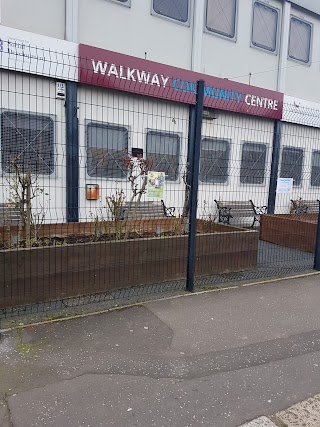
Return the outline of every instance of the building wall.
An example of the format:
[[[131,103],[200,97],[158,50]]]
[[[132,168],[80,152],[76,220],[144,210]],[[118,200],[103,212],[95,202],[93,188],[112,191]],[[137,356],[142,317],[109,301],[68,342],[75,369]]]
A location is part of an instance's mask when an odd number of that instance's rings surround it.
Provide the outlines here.
[[[55,81],[47,78],[32,76],[25,74],[19,74],[9,71],[2,71],[0,75],[0,93],[1,105],[0,114],[6,111],[18,112],[36,114],[50,116],[54,123],[54,172],[50,175],[32,175],[32,179],[34,183],[34,188],[38,188],[42,190],[35,199],[32,200],[33,212],[38,213],[43,210],[46,214],[46,218],[45,222],[66,222],[66,130],[64,102],[56,99]],[[1,175],[0,186],[0,201],[6,203],[10,201],[10,183],[14,186],[15,178],[14,174],[3,174],[2,163],[0,166]]]
[[[81,220],[90,220],[91,212],[101,211],[104,217],[108,215],[106,197],[114,195],[116,190],[123,190],[128,202],[132,194],[129,183],[127,178],[121,179],[116,179],[101,177],[90,177],[87,172],[87,124],[91,122],[123,126],[127,128],[129,132],[128,150],[130,154],[132,148],[141,148],[146,154],[146,139],[147,131],[151,130],[174,133],[180,136],[179,172],[177,181],[166,181],[165,187],[164,200],[167,206],[175,206],[178,212],[182,210],[184,198],[184,184],[182,176],[186,163],[188,141],[189,109],[187,105],[163,101],[142,96],[123,93],[100,88],[82,86],[79,91],[78,99],[79,105],[78,115],[79,119],[79,150],[80,160],[79,181],[80,185],[79,196],[80,216]],[[100,189],[100,199],[96,201],[86,201],[85,190],[85,184],[98,184]]]
[[[142,58],[146,58],[150,60],[183,68],[191,69],[191,54],[192,32],[190,25],[183,25],[151,14],[151,1],[142,1],[132,0],[130,8],[107,0],[79,0],[79,42]]]
[[[313,24],[313,30],[311,50],[311,59],[310,64],[304,64],[288,58],[287,63],[285,93],[288,95],[314,102],[320,102],[320,86],[317,82],[319,81],[320,75],[320,17],[298,8],[292,5],[291,10],[291,15],[302,19]]]
[[[190,16],[187,25],[152,14],[152,0],[139,1],[132,0],[129,8],[120,2],[109,0],[79,0],[79,10],[77,18],[78,42],[87,44],[142,58],[191,70],[192,46],[192,34],[194,30],[194,22],[193,18],[194,0],[190,0]],[[279,0],[270,0],[264,4],[277,8],[279,12],[278,45],[275,53],[252,46],[251,40],[252,34],[253,0],[240,0],[238,4],[238,10],[236,26],[236,35],[234,40],[209,32],[205,28],[205,11],[206,1],[203,2],[204,26],[199,28],[200,38],[202,39],[200,72],[274,90],[278,89],[277,84],[280,55],[280,47],[283,42],[283,31],[282,24],[283,2]],[[1,23],[7,26],[62,39],[65,39],[65,4],[67,0],[31,0],[27,2],[20,0],[2,0]],[[285,66],[282,70],[285,74],[285,94],[315,102],[320,101],[320,87],[317,83],[320,75],[320,16],[296,5],[294,1],[291,5],[291,14],[313,24],[312,47],[310,64],[306,64],[286,58]],[[284,47],[285,57],[288,49]]]
[[[25,1],[17,0],[1,0],[1,24],[7,26],[35,33],[61,39],[65,39],[65,0],[29,0]]]
[[[260,48],[255,47],[251,47],[252,25],[252,8],[253,3],[250,1],[240,1],[238,4],[238,11],[235,40],[228,39],[211,32],[204,32],[203,36],[202,59],[202,68],[205,73],[247,84],[258,86],[273,90],[277,89],[277,73],[279,57],[279,45],[280,37],[278,37],[277,53],[272,53]],[[279,10],[279,23],[281,23],[281,2],[277,1],[270,1],[269,4]]]

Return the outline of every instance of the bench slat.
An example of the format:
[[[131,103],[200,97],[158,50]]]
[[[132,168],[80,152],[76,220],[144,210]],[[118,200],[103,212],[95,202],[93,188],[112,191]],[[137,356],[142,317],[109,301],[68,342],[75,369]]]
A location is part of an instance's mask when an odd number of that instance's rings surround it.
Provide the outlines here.
[[[138,203],[134,202],[130,205],[131,204],[124,204],[123,209],[124,214],[123,215],[124,219],[151,219],[167,217],[173,217],[174,215],[175,208],[173,207],[168,208],[165,206],[163,201],[159,202],[149,201],[143,201]]]

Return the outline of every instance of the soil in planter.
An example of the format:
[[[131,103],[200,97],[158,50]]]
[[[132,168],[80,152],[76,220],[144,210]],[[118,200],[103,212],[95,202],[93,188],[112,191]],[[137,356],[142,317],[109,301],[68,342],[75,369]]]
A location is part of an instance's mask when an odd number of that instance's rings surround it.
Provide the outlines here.
[[[110,241],[117,241],[124,240],[125,234],[118,236],[114,233],[115,234],[104,234],[98,237],[91,235],[72,235],[64,237],[53,236],[49,238],[45,237],[38,238],[37,240],[32,240],[28,245],[26,239],[20,242],[19,248],[36,247],[62,246],[83,243],[97,242]],[[131,239],[148,238],[181,235],[186,235],[187,233],[162,232],[160,235],[155,232],[130,232],[126,237],[126,239]],[[12,249],[18,246],[16,245],[10,245],[2,243],[0,246],[0,249]]]
[[[28,242],[25,240],[21,240],[18,248],[32,248],[39,247],[62,246],[85,243],[99,242],[120,241],[126,239],[133,239],[148,238],[172,236],[180,236],[187,235],[187,232],[179,232],[178,230],[156,232],[140,230],[136,230],[128,233],[129,234],[123,233],[119,234],[115,233],[106,233],[98,236],[93,234],[73,234],[65,236],[52,236],[48,237],[44,236],[39,237]],[[212,234],[224,232],[228,232],[237,230],[233,227],[214,223],[211,221],[198,220],[197,229],[198,227],[197,233]],[[9,240],[5,241],[0,241],[0,250],[13,249],[18,247],[15,242]]]

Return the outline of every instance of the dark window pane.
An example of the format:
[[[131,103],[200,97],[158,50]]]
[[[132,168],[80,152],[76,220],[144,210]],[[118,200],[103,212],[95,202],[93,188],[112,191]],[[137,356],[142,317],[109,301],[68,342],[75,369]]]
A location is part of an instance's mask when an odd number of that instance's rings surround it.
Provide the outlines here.
[[[128,147],[128,130],[124,127],[114,125],[91,123],[87,125],[87,171],[88,175],[94,177],[117,178],[126,178],[126,171],[123,166],[122,160]]]
[[[311,186],[315,186],[319,187],[320,185],[320,152],[318,151],[313,151],[312,155],[312,159],[311,178]]]
[[[281,166],[280,177],[285,178],[293,178],[293,186],[297,186],[301,185],[302,176],[303,160],[303,150],[298,148],[284,147],[282,154]]]
[[[54,122],[50,117],[32,113],[10,112],[6,111],[1,114],[1,157],[3,170],[7,172],[13,172],[13,162],[20,167],[21,172],[25,173],[29,171],[33,174],[49,175],[54,172]]]
[[[252,38],[252,43],[256,46],[260,47],[273,52],[276,50],[277,32],[278,14],[277,10],[264,4],[257,2],[254,5],[253,23]]]
[[[312,29],[311,24],[305,22],[301,20],[291,16],[290,26],[289,47],[289,57],[305,63],[308,63],[310,60],[311,36]]]
[[[223,183],[227,181],[228,177],[229,147],[229,142],[225,140],[214,139],[204,138],[201,145],[200,172],[200,179],[202,182]]]
[[[240,182],[248,184],[263,184],[264,182],[265,169],[266,155],[266,144],[250,143],[244,143],[242,150],[241,164],[240,175]]]
[[[153,8],[155,12],[161,15],[177,20],[181,22],[188,22],[189,6],[189,0],[153,0]]]
[[[237,0],[207,0],[206,27],[210,31],[232,38],[235,36],[236,5]]]
[[[166,180],[173,181],[178,180],[179,158],[180,140],[180,136],[176,134],[154,131],[150,131],[147,133],[146,148],[146,157],[152,164],[152,171],[165,172],[166,176]]]

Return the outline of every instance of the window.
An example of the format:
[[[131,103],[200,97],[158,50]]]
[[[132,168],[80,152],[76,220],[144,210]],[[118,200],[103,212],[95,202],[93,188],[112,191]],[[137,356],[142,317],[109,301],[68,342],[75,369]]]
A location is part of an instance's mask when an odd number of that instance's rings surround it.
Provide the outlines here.
[[[117,178],[125,178],[127,174],[122,162],[124,156],[124,152],[128,149],[128,129],[125,127],[111,124],[89,123],[87,126],[87,174],[92,177]]]
[[[189,19],[189,0],[153,0],[153,10],[156,14],[170,18],[179,21],[183,23],[187,23]]]
[[[220,140],[216,138],[208,139],[210,138],[203,138],[201,146],[200,171],[200,179],[202,182],[221,183],[225,183],[228,178],[228,173],[229,151],[230,151],[229,142],[226,140]]]
[[[294,17],[291,17],[290,26],[289,47],[288,57],[308,64],[310,60],[311,40],[312,28],[311,24]]]
[[[266,145],[264,144],[245,142],[242,148],[241,166],[240,173],[240,182],[246,184],[263,184],[264,182],[265,171],[266,155]]]
[[[147,131],[146,148],[146,157],[152,164],[152,171],[165,172],[166,180],[173,181],[178,179],[179,158],[180,140],[180,136],[177,134],[155,131]]]
[[[18,166],[23,173],[29,172],[33,174],[49,175],[54,172],[54,122],[51,117],[34,113],[26,113],[10,111],[1,112],[1,157],[2,167],[5,172],[13,172],[13,162]]]
[[[311,186],[315,186],[319,187],[320,185],[320,151],[313,151],[312,154],[311,173]]]
[[[303,150],[299,148],[284,147],[282,153],[280,177],[285,178],[293,178],[293,186],[297,186],[301,185],[302,176],[303,160]]]
[[[256,1],[253,8],[253,18],[252,39],[252,43],[254,46],[262,48],[272,52],[276,52],[277,40],[278,14],[277,10],[260,2]]]
[[[207,0],[206,19],[206,28],[208,31],[217,33],[226,37],[233,38],[235,37],[235,30],[236,14],[237,0]]]

